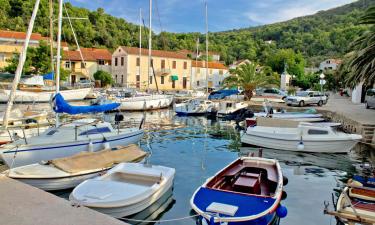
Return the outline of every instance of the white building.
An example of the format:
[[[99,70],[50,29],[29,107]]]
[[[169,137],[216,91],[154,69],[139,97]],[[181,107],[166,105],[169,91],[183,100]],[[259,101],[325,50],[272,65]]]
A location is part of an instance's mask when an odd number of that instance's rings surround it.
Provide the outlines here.
[[[289,88],[291,82],[292,76],[289,74],[288,74],[286,70],[281,74],[280,81],[280,89],[285,91],[286,90]]]
[[[338,69],[338,67],[342,62],[342,60],[336,59],[328,59],[320,63],[319,69],[322,71],[329,70],[334,70]]]
[[[206,88],[207,86],[211,88],[216,88],[221,86],[223,81],[229,74],[228,68],[223,64],[218,62],[208,62],[208,81],[206,78],[206,62],[204,61],[192,61],[192,68],[191,81],[192,89],[199,89]]]

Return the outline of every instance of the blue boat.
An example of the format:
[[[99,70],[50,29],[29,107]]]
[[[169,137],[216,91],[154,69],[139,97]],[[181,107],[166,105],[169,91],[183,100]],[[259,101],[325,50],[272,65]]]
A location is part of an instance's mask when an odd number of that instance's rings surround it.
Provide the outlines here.
[[[285,217],[287,213],[287,209],[280,204],[283,194],[283,178],[281,169],[277,160],[261,158],[262,157],[241,157],[233,162],[209,179],[195,191],[190,201],[191,207],[201,216],[202,224],[218,225],[224,222],[233,225],[266,225],[273,224],[275,220]]]

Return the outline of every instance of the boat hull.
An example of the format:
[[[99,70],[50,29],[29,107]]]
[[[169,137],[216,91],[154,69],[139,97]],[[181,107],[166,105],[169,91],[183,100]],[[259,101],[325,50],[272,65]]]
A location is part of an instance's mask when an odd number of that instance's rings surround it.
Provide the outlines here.
[[[151,196],[139,202],[130,205],[126,205],[122,207],[110,207],[106,208],[102,207],[88,207],[90,208],[105,214],[107,214],[113,217],[118,218],[122,218],[131,216],[140,212],[144,210],[153,204],[170,190],[173,188],[173,179],[171,179],[166,182],[164,186],[158,190]]]
[[[102,172],[106,171],[107,169],[103,170],[87,174],[79,175],[72,177],[58,178],[34,179],[17,179],[17,180],[30,185],[46,191],[50,191],[63,190],[70,189],[75,187],[84,181],[95,177],[99,175]]]
[[[39,92],[35,92],[21,91],[17,90],[15,95],[15,99],[14,102],[24,103],[41,102],[49,102],[55,93],[54,91]],[[82,100],[91,92],[91,88],[83,88],[81,89],[64,90],[60,91],[60,92],[66,101],[69,101]],[[9,98],[10,92],[10,90],[3,90],[0,94],[0,103],[7,103]]]
[[[315,140],[303,140],[303,144],[304,146],[303,150],[299,150],[297,147],[301,140],[297,138],[288,140],[282,139],[273,138],[266,136],[259,136],[251,134],[246,133],[242,135],[241,140],[242,143],[245,144],[267,148],[291,151],[311,152],[324,153],[347,153],[356,145],[357,141],[355,140],[319,140],[321,141]]]
[[[141,111],[159,109],[163,108],[167,108],[172,104],[173,100],[173,96],[154,95],[156,96],[137,97],[129,98],[125,98],[118,101],[121,105],[120,105],[119,109],[125,111]]]
[[[7,149],[3,150],[0,154],[4,162],[10,167],[15,167],[22,166],[49,160],[57,158],[67,157],[89,149],[90,140],[86,139],[82,140],[68,142],[64,143],[48,144],[40,146],[21,146],[18,148],[11,149]],[[110,145],[110,146],[127,145],[138,142],[143,136],[143,130],[138,130],[126,133],[118,135],[114,135],[106,138],[106,140],[103,140],[103,137],[91,139],[93,146],[93,151],[98,151],[102,149],[107,141]]]

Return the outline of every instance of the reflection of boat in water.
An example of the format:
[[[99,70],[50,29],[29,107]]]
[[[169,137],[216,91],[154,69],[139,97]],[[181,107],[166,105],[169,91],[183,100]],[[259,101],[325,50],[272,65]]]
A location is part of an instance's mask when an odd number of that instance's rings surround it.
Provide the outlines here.
[[[120,219],[135,225],[138,225],[155,224],[155,223],[140,222],[143,221],[155,221],[161,218],[163,215],[165,213],[171,209],[175,203],[175,201],[173,198],[173,190],[171,187],[163,196],[150,206],[141,212],[129,217]]]

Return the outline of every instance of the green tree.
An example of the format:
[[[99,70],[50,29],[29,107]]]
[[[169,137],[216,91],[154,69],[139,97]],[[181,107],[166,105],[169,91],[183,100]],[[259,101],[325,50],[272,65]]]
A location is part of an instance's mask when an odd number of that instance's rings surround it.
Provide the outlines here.
[[[107,72],[99,70],[94,74],[94,76],[95,80],[99,80],[101,81],[101,85],[104,86],[111,85],[115,82],[114,81],[111,74]]]
[[[364,82],[364,84],[370,85],[374,83],[375,79],[375,6],[370,8],[366,11],[365,15],[360,18],[359,24],[366,25],[371,25],[370,29],[352,43],[353,51],[349,63],[349,75],[346,79],[345,82],[347,86],[354,87],[361,82]]]
[[[257,65],[253,63],[247,63],[242,65],[231,71],[231,75],[224,79],[223,83],[225,87],[231,88],[236,87],[243,89],[245,97],[245,100],[250,100],[253,95],[253,91],[258,87],[264,87],[271,86],[279,84],[279,78],[277,74],[268,75],[264,72],[257,72]]]

